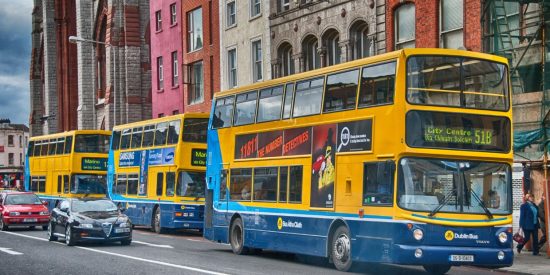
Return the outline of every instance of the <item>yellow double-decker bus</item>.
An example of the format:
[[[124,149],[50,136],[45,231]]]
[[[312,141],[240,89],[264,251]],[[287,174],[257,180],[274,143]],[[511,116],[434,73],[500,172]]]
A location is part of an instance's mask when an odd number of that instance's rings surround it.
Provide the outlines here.
[[[511,233],[512,215],[511,168],[512,116],[507,59],[468,51],[437,49],[406,49],[217,93],[212,109],[208,134],[207,185],[204,234],[207,239],[230,244],[235,253],[242,254],[255,249],[266,249],[326,257],[340,270],[348,270],[354,261],[420,265],[433,274],[443,274],[455,265],[510,266],[513,260]]]
[[[202,230],[204,205],[206,153],[206,136],[208,120],[208,114],[182,114],[127,124],[114,127],[109,155],[108,176],[108,190],[111,199],[127,209],[125,213],[130,217],[134,225],[151,227],[153,231],[160,233],[168,229],[197,229]]]
[[[43,200],[47,201],[50,210],[60,198],[89,196],[90,197],[106,197],[106,190],[107,158],[109,149],[110,131],[98,130],[76,130],[56,134],[34,137],[30,139],[25,161],[25,190],[34,192]]]

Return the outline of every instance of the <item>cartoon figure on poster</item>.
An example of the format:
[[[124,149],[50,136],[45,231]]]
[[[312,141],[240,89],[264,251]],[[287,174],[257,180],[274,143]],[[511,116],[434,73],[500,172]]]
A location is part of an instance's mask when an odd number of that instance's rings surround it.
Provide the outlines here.
[[[318,207],[333,208],[333,203],[334,184],[336,174],[334,162],[336,146],[336,138],[334,134],[336,131],[336,125],[334,124],[315,126],[313,132],[314,141],[313,142],[313,150],[311,187],[311,206]]]

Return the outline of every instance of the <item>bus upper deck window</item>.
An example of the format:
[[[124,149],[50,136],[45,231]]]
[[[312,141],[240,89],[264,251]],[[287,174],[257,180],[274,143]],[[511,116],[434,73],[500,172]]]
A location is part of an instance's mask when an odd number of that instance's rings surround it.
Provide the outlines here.
[[[34,141],[30,141],[27,149],[27,155],[30,157],[34,155],[34,146],[35,142]]]
[[[320,77],[314,79],[302,81],[297,83],[296,87],[294,103],[293,117],[298,117],[316,114],[320,114],[323,93],[324,77]]]
[[[217,99],[215,104],[216,104],[213,117],[212,128],[222,128],[231,126],[232,119],[233,115],[233,110],[234,96],[231,96],[223,98]]]
[[[174,121],[169,122],[169,126],[167,134],[167,143],[170,144],[175,144],[177,143],[179,139],[180,127],[180,121],[178,120]]]
[[[242,125],[250,124],[254,123],[255,118],[256,114],[256,110],[257,92],[253,91],[254,92],[250,92],[237,95],[236,100],[236,105],[234,113],[234,121],[233,125],[237,126]]]
[[[166,122],[161,123],[157,124],[156,129],[154,145],[157,146],[161,146],[166,144],[167,133],[168,123]]]
[[[66,154],[70,154],[72,152],[73,138],[72,136],[67,136],[66,138],[64,152]]]
[[[293,98],[294,94],[294,83],[287,83],[285,86],[285,94],[283,112],[283,119],[286,119],[290,118],[291,114]]]
[[[120,146],[121,149],[129,149],[131,144],[131,129],[123,129],[122,132]]]
[[[143,133],[143,127],[135,127],[137,128],[133,128],[132,133],[131,144],[131,148],[140,148],[141,146],[142,139]]]
[[[335,111],[355,109],[355,106],[357,93],[359,70],[357,69],[350,71],[342,72],[330,75],[327,78],[326,88],[323,108],[323,112],[330,112]]]
[[[395,83],[395,78],[396,62],[390,62],[388,63],[380,64],[363,68],[361,78],[361,84],[359,100],[359,107],[365,107],[374,105],[387,104],[392,103],[393,99]]]
[[[283,86],[275,87],[264,89],[260,91],[260,97],[259,102],[257,122],[263,122],[276,120],[280,119],[281,115],[281,109],[283,98]]]
[[[142,147],[148,147],[152,146],[154,142],[155,126],[156,125],[148,125],[144,127],[143,139],[142,143]]]
[[[60,138],[57,140],[57,144],[56,155],[62,155],[64,151],[64,147],[65,139],[63,136],[63,138]]]
[[[112,149],[114,150],[118,150],[120,145],[120,139],[121,135],[120,131],[114,131],[112,135]]]

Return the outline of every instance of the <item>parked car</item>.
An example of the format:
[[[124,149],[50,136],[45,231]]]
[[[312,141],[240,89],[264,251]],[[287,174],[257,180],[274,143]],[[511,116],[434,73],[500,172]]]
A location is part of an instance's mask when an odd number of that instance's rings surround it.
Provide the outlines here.
[[[110,199],[85,198],[71,198],[61,200],[51,213],[48,231],[49,241],[57,241],[59,237],[64,238],[66,245],[71,246],[78,242],[115,242],[120,241],[122,245],[130,245],[132,240],[132,225],[130,219],[123,213],[123,209],[119,209]]]
[[[2,191],[0,194],[0,230],[4,231],[9,229],[9,227],[28,227],[33,228],[37,226],[42,226],[43,230],[47,230],[49,219],[49,213],[47,208],[41,200],[33,192],[28,192]]]

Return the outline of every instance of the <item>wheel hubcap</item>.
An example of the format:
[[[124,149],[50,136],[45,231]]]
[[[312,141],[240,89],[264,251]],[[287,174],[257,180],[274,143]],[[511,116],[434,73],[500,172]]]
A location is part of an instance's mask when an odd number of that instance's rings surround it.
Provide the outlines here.
[[[347,235],[343,234],[342,234],[335,240],[334,254],[337,260],[342,261],[340,262],[345,262],[349,259],[350,249],[350,241]]]

